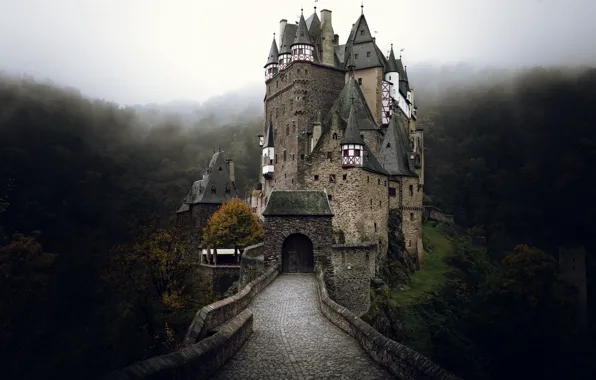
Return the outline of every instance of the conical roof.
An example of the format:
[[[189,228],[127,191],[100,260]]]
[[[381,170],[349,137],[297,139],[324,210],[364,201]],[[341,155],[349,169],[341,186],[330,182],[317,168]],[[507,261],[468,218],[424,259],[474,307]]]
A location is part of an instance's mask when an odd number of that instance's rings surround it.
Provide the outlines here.
[[[303,15],[301,15],[300,19],[292,45],[297,44],[307,44],[312,45],[312,43],[308,28],[306,24],[306,22]]]
[[[387,72],[398,72],[398,68],[394,52],[393,48],[393,44],[392,43],[391,48],[390,55],[389,55],[387,67]]]
[[[274,146],[274,138],[272,121],[270,120],[269,126],[268,127],[267,134],[265,140],[265,145],[262,147],[265,148],[273,148]]]
[[[306,25],[308,29],[310,35],[313,41],[317,41],[321,31],[321,23],[316,11],[307,19],[306,20]]]
[[[407,154],[410,152],[410,141],[406,131],[405,126],[400,123],[395,115],[394,115],[391,120],[384,138],[379,154],[380,162],[390,175],[405,176],[417,176],[411,169]]]
[[[359,123],[360,130],[377,130],[378,127],[370,110],[362,92],[361,87],[353,78],[350,78],[341,91],[338,97],[335,101],[331,109],[324,119],[324,125],[330,125],[333,112],[337,112],[343,121],[347,121],[352,108],[353,108]]]
[[[265,66],[265,67],[271,64],[277,64],[278,62],[278,49],[275,37],[274,37],[272,41],[272,42],[267,62]]]
[[[344,137],[341,142],[341,144],[354,144],[365,145],[360,134],[360,130],[356,116],[354,111],[354,107],[351,107],[349,117],[347,122],[347,126],[344,133]]]
[[[282,37],[279,48],[279,54],[291,54],[291,47],[292,43],[297,31],[298,25],[292,24],[287,24],[284,29]]]

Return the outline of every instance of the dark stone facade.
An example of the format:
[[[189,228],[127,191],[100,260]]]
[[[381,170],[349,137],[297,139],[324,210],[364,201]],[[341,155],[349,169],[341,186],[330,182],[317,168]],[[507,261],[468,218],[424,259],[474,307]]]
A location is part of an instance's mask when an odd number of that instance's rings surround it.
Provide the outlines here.
[[[198,269],[199,275],[209,281],[213,286],[213,294],[225,294],[232,284],[238,280],[240,276],[240,265],[219,266],[215,265],[199,264]]]

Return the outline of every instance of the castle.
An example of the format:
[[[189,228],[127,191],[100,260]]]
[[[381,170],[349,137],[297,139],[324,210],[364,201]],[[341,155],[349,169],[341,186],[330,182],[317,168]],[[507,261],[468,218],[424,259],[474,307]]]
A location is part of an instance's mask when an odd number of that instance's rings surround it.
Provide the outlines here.
[[[250,202],[254,212],[263,218],[272,194],[287,190],[300,197],[300,191],[323,191],[326,195],[332,215],[333,243],[343,245],[373,243],[377,246],[374,267],[378,267],[386,256],[388,241],[388,216],[390,210],[398,210],[402,217],[402,227],[406,248],[419,268],[423,259],[422,232],[424,169],[424,150],[423,129],[416,126],[416,108],[414,96],[401,56],[396,59],[392,44],[388,56],[384,55],[372,35],[363,10],[354,24],[345,44],[339,44],[339,36],[334,33],[331,10],[322,10],[319,17],[316,11],[307,18],[302,14],[296,25],[280,20],[279,40],[273,39],[265,66],[266,95],[264,99],[265,125],[260,140],[262,151],[262,174],[259,187],[253,192]],[[305,203],[289,197],[286,202]]]

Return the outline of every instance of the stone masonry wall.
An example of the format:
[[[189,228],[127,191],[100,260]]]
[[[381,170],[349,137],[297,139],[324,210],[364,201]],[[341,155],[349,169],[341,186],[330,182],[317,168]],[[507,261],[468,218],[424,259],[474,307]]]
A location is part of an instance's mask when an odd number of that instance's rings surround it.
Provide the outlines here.
[[[207,379],[226,363],[240,348],[253,332],[253,316],[251,311],[246,309],[218,328],[215,334],[199,342],[172,353],[152,358],[135,363],[121,370],[115,371],[106,376],[105,380],[122,380],[145,379],[149,380],[172,379],[193,379],[200,380]]]
[[[240,265],[217,265],[199,264],[197,267],[197,271],[199,275],[209,281],[209,283],[213,284],[213,292],[216,294],[225,294],[232,284],[239,279],[240,273]]]
[[[242,288],[252,281],[261,276],[266,270],[262,253],[263,243],[261,243],[247,247],[244,252],[241,259],[241,264],[239,286]]]
[[[423,208],[422,204],[423,198],[423,191],[419,183],[418,178],[412,177],[404,177],[401,182],[402,214],[402,227],[404,235],[406,250],[417,257],[418,263],[417,267],[421,267],[423,263],[423,250],[418,250],[422,240],[422,226]]]
[[[199,227],[205,227],[208,223],[209,219],[217,210],[222,204],[197,204],[195,205],[191,205],[191,209],[192,217],[196,222]]]
[[[361,88],[366,101],[377,125],[381,125],[382,121],[382,91],[383,69],[379,67],[355,70],[355,77],[357,81],[362,80]],[[346,72],[345,81],[347,82],[350,74]]]
[[[370,267],[375,267],[375,259],[378,246],[374,243],[361,243],[359,244],[353,244],[333,245],[333,251],[332,260],[334,271],[335,290],[334,301],[347,308],[355,314],[360,316],[366,313],[370,307]]]
[[[320,262],[326,264],[330,263],[332,240],[331,216],[265,216],[265,229],[263,249],[264,260],[266,266],[281,265],[281,255],[283,243],[287,237],[293,234],[298,233],[305,235],[312,241],[314,253],[315,263]]]
[[[368,171],[361,168],[342,168],[340,142],[343,137],[343,133],[337,125],[332,125],[329,131],[323,134],[308,160],[304,173],[304,188],[310,190],[321,190],[326,189],[334,215],[333,220],[333,228],[336,232],[341,230],[344,234],[346,243],[359,243],[365,241],[380,242],[379,249],[381,261],[386,256],[387,242],[388,196],[388,181],[387,176]],[[332,137],[337,134],[336,140]],[[331,176],[335,176],[333,182]]]
[[[321,311],[332,323],[357,340],[363,349],[378,363],[386,368],[399,379],[406,380],[460,380],[457,376],[443,369],[427,358],[406,346],[387,338],[346,308],[333,301],[330,297],[326,288],[323,271],[317,266],[315,270],[318,286]]]
[[[303,157],[308,154],[309,133],[318,114],[325,115],[331,107],[343,87],[343,71],[328,67],[304,62],[295,62],[268,82],[265,100],[265,113],[266,127],[269,120],[273,121],[276,159],[274,163],[274,178],[270,180],[264,180],[264,189],[267,195],[274,189],[280,190],[299,189],[297,176]]]

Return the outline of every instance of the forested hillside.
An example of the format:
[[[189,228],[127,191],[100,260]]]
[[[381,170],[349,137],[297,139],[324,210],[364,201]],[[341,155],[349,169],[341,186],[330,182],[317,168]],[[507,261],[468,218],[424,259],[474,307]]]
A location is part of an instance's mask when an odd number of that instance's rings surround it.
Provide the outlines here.
[[[0,355],[4,363],[1,378],[88,378],[146,357],[167,352],[169,341],[184,333],[196,309],[200,294],[179,311],[167,298],[170,294],[149,281],[141,283],[142,273],[150,272],[152,264],[140,256],[122,256],[123,249],[112,249],[117,244],[138,244],[125,252],[146,252],[157,257],[168,253],[159,248],[172,234],[155,229],[167,226],[193,181],[199,179],[218,146],[236,160],[237,184],[241,191],[254,186],[257,177],[259,150],[256,135],[261,129],[261,120],[247,120],[242,124],[184,128],[170,121],[151,125],[141,122],[132,109],[123,109],[114,104],[86,99],[76,93],[28,80],[23,81],[2,77],[0,81],[0,274],[0,304],[2,328]],[[154,241],[155,253],[143,243]]]
[[[0,263],[1,357],[4,364],[2,378],[90,377],[172,349],[199,304],[209,301],[204,288],[185,290],[183,303],[173,302],[169,290],[150,293],[152,282],[142,276],[152,272],[150,258],[167,256],[164,242],[176,235],[167,225],[193,181],[199,178],[217,146],[235,159],[238,188],[245,191],[257,183],[260,157],[256,136],[264,122],[258,117],[226,124],[206,113],[204,117],[168,118],[162,113],[152,120],[150,108],[122,108],[114,104],[87,99],[74,92],[30,80],[19,80],[3,77],[0,81]],[[490,251],[480,261],[464,244],[449,264],[463,268],[448,285],[434,293],[437,301],[420,306],[429,330],[424,342],[431,342],[430,357],[471,378],[508,378],[503,368],[512,356],[511,366],[524,366],[527,375],[542,358],[539,353],[527,360],[518,359],[523,353],[508,348],[574,342],[563,338],[567,332],[558,314],[562,307],[550,292],[537,300],[546,303],[527,312],[527,301],[498,297],[499,285],[522,276],[523,261],[500,263],[505,252],[512,252],[515,245],[526,244],[540,248],[552,259],[559,245],[584,244],[589,251],[589,282],[593,285],[594,207],[591,178],[596,164],[596,130],[592,103],[596,102],[596,69],[577,72],[536,68],[513,78],[512,73],[480,72],[462,77],[464,70],[422,71],[410,70],[419,106],[420,124],[425,127],[427,201],[455,215],[457,224],[485,231]],[[536,267],[556,271],[556,265],[533,250],[528,250]],[[519,326],[536,326],[526,345],[519,345]],[[496,78],[476,85],[473,79],[490,74]],[[561,348],[555,346],[547,360],[554,361]],[[496,272],[484,270],[498,264],[503,269]],[[578,347],[575,358],[588,352]],[[574,352],[565,351],[568,361]],[[482,298],[465,298],[478,293]],[[538,372],[548,373],[548,365]]]

